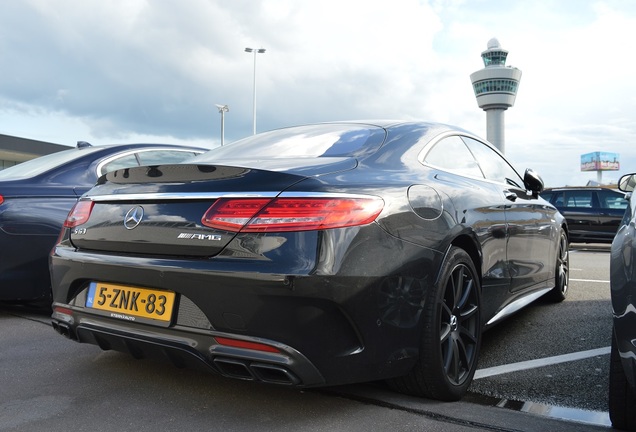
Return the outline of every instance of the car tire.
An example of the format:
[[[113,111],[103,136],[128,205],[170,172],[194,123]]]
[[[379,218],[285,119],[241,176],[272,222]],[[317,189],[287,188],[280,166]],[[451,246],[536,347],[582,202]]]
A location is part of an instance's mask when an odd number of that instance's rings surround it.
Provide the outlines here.
[[[546,295],[547,300],[556,303],[564,301],[567,297],[569,285],[569,243],[567,235],[563,229],[561,229],[559,237],[559,242],[556,256],[555,279],[555,285],[553,289],[549,291]]]
[[[612,334],[612,340],[610,358],[609,389],[609,414],[613,427],[619,429],[632,431],[636,431],[636,396],[626,377],[615,339],[615,334]]]
[[[437,283],[426,295],[419,357],[416,365],[408,375],[390,380],[389,384],[394,389],[404,393],[445,401],[456,401],[464,396],[473,378],[477,364],[482,335],[481,310],[481,288],[475,267],[471,258],[465,251],[457,247],[451,247],[442,267]]]

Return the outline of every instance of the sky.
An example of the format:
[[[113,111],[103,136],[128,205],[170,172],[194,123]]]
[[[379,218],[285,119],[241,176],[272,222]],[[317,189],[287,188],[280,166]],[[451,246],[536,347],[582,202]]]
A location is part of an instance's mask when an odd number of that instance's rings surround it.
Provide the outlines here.
[[[335,120],[384,119],[426,120],[456,125],[486,138],[486,113],[478,108],[469,75],[484,66],[480,55],[494,36],[509,53],[507,64],[523,71],[515,105],[505,112],[505,154],[521,174],[528,167],[540,173],[547,186],[582,185],[597,178],[597,172],[580,172],[581,154],[600,151],[620,154],[621,170],[603,172],[603,183],[615,182],[623,173],[636,172],[636,87],[633,56],[636,51],[636,1],[627,0],[355,0],[1,0],[0,5],[0,133],[72,146],[80,139],[96,144],[123,142],[163,142],[216,147],[221,142],[221,115],[216,105],[229,105],[224,117],[225,144],[252,134],[254,100],[257,132],[294,125]],[[245,47],[266,49],[263,54],[246,53]]]

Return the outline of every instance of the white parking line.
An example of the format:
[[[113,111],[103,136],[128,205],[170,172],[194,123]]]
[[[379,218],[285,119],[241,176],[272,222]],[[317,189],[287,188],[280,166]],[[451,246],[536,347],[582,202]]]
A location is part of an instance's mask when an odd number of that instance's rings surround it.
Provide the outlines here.
[[[477,370],[473,379],[478,379],[498,375],[541,367],[589,358],[601,355],[606,355],[610,353],[610,347],[605,347],[592,350],[578,352],[562,355],[527,361]]]
[[[598,280],[580,279],[575,279],[571,278],[568,280],[572,281],[583,282],[589,282],[606,283],[610,283],[610,281],[608,280],[606,281],[602,280]]]

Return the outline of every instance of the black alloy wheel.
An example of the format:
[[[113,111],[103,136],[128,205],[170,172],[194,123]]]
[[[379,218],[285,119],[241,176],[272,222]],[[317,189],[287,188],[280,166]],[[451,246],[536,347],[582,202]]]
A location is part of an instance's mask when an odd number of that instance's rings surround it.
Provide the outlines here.
[[[546,297],[553,302],[561,302],[566,299],[568,293],[569,281],[569,243],[567,235],[562,229],[560,235],[556,258],[555,281],[555,285],[553,289],[547,293]]]
[[[469,255],[462,249],[452,246],[443,265],[438,282],[434,288],[429,290],[425,304],[420,355],[417,365],[407,376],[391,380],[392,387],[403,392],[445,401],[455,401],[463,397],[472,381],[476,368],[481,341],[481,300],[480,285],[474,265]]]

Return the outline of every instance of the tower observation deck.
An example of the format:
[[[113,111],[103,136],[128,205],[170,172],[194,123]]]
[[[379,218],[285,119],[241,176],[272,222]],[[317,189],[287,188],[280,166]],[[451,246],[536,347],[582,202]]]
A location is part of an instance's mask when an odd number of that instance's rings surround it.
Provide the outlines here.
[[[508,51],[501,48],[499,41],[495,37],[487,43],[487,49],[481,53],[485,68],[475,72],[470,75],[478,106],[487,113],[487,139],[503,153],[505,153],[505,129],[504,112],[514,104],[522,72],[517,68],[505,65]]]

